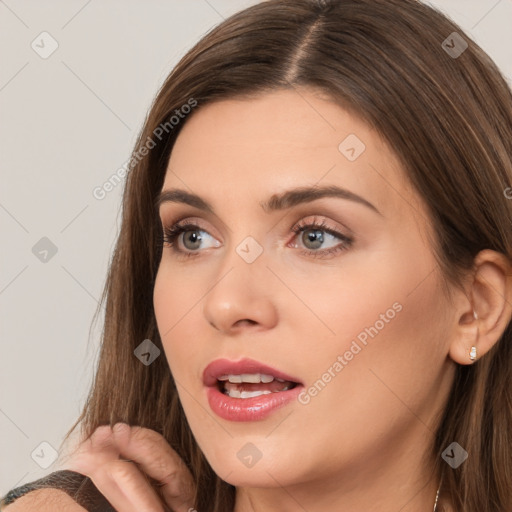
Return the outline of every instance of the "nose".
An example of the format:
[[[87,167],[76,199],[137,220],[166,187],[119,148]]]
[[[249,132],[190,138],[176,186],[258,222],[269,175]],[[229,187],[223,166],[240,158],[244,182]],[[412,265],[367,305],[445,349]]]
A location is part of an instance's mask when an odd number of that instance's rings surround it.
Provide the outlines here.
[[[275,303],[276,279],[267,267],[264,252],[255,262],[247,263],[234,251],[225,261],[210,290],[206,295],[203,302],[203,314],[208,323],[221,332],[232,335],[245,330],[260,331],[272,328],[277,324],[278,314]]]

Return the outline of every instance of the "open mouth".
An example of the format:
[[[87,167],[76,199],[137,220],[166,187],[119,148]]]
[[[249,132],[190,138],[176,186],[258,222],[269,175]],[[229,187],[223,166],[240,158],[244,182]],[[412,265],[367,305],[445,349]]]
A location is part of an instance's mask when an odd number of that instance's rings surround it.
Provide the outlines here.
[[[224,394],[232,398],[238,398],[245,399],[290,390],[297,386],[298,382],[289,381],[266,374],[255,373],[253,374],[242,374],[238,375],[232,374],[219,376],[217,380],[217,389]]]
[[[293,402],[304,385],[297,377],[288,374],[276,368],[249,358],[244,358],[237,361],[225,359],[218,359],[207,365],[203,372],[203,381],[209,406],[219,417],[229,421],[258,421],[263,420],[275,411]]]

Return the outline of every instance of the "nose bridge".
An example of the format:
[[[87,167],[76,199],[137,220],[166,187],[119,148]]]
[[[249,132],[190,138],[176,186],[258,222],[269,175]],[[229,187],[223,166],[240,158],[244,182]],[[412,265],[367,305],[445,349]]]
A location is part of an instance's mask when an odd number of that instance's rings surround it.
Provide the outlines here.
[[[222,263],[219,267],[209,292],[205,296],[203,307],[204,314],[208,322],[221,330],[228,331],[238,322],[248,320],[269,327],[275,323],[277,315],[271,291],[272,285],[272,274],[267,267],[268,258],[263,246],[252,236],[245,236],[237,243],[233,237],[229,248],[224,255]]]
[[[269,272],[266,266],[268,259],[267,251],[265,247],[265,238],[267,234],[262,229],[255,232],[255,228],[257,225],[257,219],[246,217],[242,219],[235,219],[229,231],[225,244],[222,265],[219,274],[224,275],[229,269],[233,268],[233,273],[237,268],[237,271],[242,273],[248,279],[255,274],[263,275]]]

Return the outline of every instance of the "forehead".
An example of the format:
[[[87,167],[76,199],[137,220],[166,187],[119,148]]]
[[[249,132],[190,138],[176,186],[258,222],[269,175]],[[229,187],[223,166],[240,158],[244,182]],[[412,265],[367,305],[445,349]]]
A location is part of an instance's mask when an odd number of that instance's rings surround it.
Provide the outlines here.
[[[249,99],[232,99],[211,103],[199,108],[186,122],[177,139],[170,157],[163,189],[174,187],[188,188],[214,202],[231,199],[243,205],[249,197],[259,196],[261,200],[278,191],[295,186],[336,184],[366,197],[382,211],[404,211],[411,208],[421,208],[421,201],[410,185],[398,160],[379,135],[359,118],[311,89],[279,90]]]

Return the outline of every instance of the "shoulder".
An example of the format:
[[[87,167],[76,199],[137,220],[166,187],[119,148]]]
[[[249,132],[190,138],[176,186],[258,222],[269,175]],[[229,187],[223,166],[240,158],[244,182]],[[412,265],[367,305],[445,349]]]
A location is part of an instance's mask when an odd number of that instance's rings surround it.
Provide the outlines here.
[[[69,470],[61,470],[52,473],[38,480],[25,484],[10,491],[0,500],[0,511],[15,512],[24,510],[29,511],[33,509],[40,511],[60,510],[72,512],[115,512],[115,510],[96,487],[90,478],[77,472]]]
[[[63,512],[88,512],[85,508],[80,505],[72,498],[65,491],[53,488],[44,488],[31,491],[19,497],[6,506],[0,506],[0,511],[5,512],[53,512],[56,510]]]

